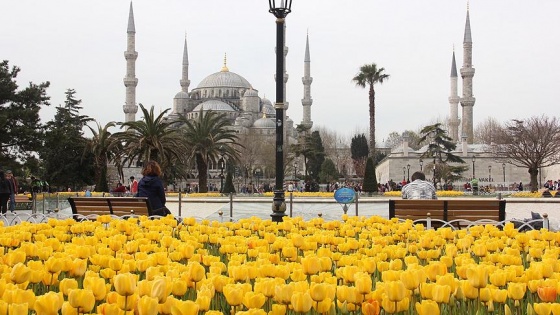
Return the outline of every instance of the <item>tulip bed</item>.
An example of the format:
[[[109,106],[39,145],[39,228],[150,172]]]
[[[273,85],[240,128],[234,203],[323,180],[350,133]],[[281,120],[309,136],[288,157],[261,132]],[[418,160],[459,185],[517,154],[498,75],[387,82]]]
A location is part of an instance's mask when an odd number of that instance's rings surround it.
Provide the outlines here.
[[[207,314],[431,314],[560,314],[557,291],[560,275],[560,234],[546,230],[519,232],[510,223],[501,229],[489,225],[454,231],[448,228],[425,230],[423,226],[375,217],[349,217],[345,215],[338,222],[317,218],[309,221],[286,217],[281,224],[256,218],[224,223],[186,219],[178,223],[172,216],[152,221],[145,217],[117,220],[102,215],[96,221],[50,220],[45,223],[0,227],[0,314]]]

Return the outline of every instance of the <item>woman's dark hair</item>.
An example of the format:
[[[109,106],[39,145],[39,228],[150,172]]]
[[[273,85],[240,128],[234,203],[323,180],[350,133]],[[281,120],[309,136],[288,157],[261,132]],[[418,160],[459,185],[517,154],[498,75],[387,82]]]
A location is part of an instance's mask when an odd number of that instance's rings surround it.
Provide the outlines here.
[[[425,174],[422,172],[418,172],[420,171],[413,173],[411,179],[413,181],[417,179],[424,180],[425,180]]]
[[[157,162],[152,160],[145,165],[145,166],[142,172],[142,175],[147,176],[160,176],[161,174],[161,168]]]

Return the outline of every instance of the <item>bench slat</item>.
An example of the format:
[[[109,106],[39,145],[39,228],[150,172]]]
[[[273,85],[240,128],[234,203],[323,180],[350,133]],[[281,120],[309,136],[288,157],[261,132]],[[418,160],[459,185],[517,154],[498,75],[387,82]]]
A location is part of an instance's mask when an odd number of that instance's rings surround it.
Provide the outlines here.
[[[150,217],[152,210],[146,197],[70,197],[68,199],[72,208],[72,212],[76,215],[81,215],[86,216],[91,214],[104,215],[109,214],[119,216],[131,215],[131,210],[133,210],[135,215],[146,215]]]

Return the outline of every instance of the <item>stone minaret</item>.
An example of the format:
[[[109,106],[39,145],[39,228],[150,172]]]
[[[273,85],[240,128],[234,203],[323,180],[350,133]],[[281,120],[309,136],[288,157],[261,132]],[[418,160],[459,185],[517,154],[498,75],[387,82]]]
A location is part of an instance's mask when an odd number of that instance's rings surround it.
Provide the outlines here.
[[[473,96],[473,78],[475,70],[472,66],[472,43],[470,23],[469,13],[469,9],[467,5],[467,12],[465,29],[463,47],[463,65],[460,71],[463,82],[462,98],[460,102],[462,107],[462,135],[466,135],[468,144],[472,144],[474,140],[473,129],[473,107],[476,99]]]
[[[187,40],[186,36],[185,34],[184,50],[183,54],[182,69],[182,77],[180,81],[181,89],[183,92],[188,93],[188,89],[190,84],[189,75],[188,77],[189,63],[188,59]]]
[[[311,119],[311,106],[313,101],[311,97],[311,84],[313,79],[310,75],[310,63],[309,40],[307,34],[305,55],[304,64],[304,77],[302,77],[302,80],[304,88],[304,98],[302,99],[303,113],[303,119],[301,123],[304,127],[308,128],[312,127],[313,123]]]
[[[132,3],[131,1],[130,7],[127,31],[127,50],[123,53],[127,62],[127,67],[126,76],[123,81],[126,88],[126,94],[125,105],[122,107],[125,114],[125,122],[135,121],[135,115],[138,111],[138,107],[136,104],[136,88],[138,81],[135,75],[135,64],[138,54],[135,50],[135,28]]]
[[[453,50],[451,71],[450,80],[450,85],[451,89],[449,98],[448,98],[450,106],[449,129],[449,135],[455,142],[459,142],[459,133],[458,129],[459,125],[458,108],[458,104],[460,100],[458,93],[458,75],[457,71],[455,55],[455,51]]]

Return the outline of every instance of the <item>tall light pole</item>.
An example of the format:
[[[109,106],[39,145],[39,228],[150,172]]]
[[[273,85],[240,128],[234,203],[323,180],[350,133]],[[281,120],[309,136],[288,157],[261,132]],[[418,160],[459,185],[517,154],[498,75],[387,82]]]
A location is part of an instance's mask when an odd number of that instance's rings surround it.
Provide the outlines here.
[[[419,160],[420,168],[421,173],[423,170],[423,160],[421,159]]]
[[[285,195],[283,187],[284,175],[284,150],[283,146],[284,128],[284,115],[285,111],[283,90],[284,84],[284,32],[285,18],[291,11],[292,0],[269,0],[269,12],[273,14],[276,18],[276,100],[275,104],[276,114],[276,154],[275,173],[276,179],[271,218],[273,222],[282,222],[286,212]]]
[[[491,182],[492,176],[491,177],[491,172],[492,166],[490,165],[488,166],[489,176],[489,182]]]
[[[472,161],[472,168],[473,180],[475,177],[475,162],[476,158],[473,154]]]
[[[505,172],[506,164],[504,163],[502,163],[503,174],[503,178],[504,186],[506,185],[506,177]]]
[[[406,181],[406,167],[403,166],[403,181]]]
[[[410,182],[410,169],[411,165],[409,164],[408,163],[406,167],[407,169],[407,182]]]

